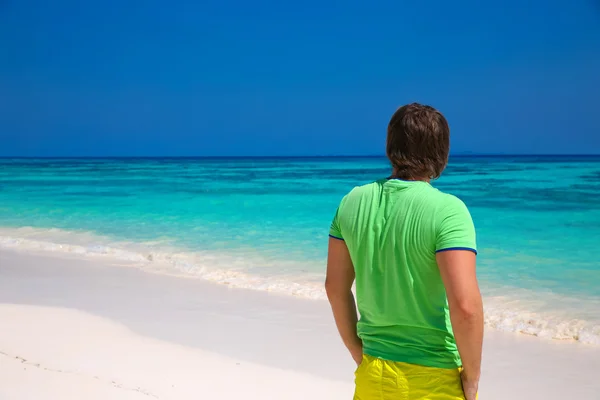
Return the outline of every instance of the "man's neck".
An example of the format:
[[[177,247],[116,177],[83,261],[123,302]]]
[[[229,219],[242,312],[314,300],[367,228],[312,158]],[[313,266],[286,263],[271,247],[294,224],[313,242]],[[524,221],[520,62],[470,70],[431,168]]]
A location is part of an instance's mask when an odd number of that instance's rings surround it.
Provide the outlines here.
[[[392,179],[398,179],[408,181],[420,181],[430,183],[431,179],[429,178],[409,177],[407,177],[399,176],[398,172],[395,170],[394,170],[391,176]]]

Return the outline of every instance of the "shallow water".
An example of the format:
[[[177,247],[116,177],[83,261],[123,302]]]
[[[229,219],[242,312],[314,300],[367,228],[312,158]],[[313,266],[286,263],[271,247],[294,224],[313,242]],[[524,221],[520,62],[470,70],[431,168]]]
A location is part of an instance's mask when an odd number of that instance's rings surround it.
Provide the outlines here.
[[[382,158],[361,158],[245,159],[0,159],[0,246],[122,258],[137,261],[142,268],[163,273],[196,276],[236,286],[283,292],[302,296],[321,298],[329,223],[340,198],[353,187],[389,175],[388,163]],[[478,231],[479,274],[485,296],[487,323],[500,328],[544,336],[600,343],[600,262],[597,255],[600,242],[600,157],[455,157],[435,187],[461,197],[470,208]]]

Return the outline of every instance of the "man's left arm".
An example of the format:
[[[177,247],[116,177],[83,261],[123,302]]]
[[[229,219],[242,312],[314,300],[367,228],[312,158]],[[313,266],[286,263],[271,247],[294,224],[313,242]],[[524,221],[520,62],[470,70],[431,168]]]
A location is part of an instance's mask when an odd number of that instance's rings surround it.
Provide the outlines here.
[[[358,318],[354,296],[351,289],[355,278],[355,273],[349,252],[344,240],[334,237],[329,238],[327,269],[325,287],[339,333],[344,343],[350,352],[357,365],[361,363],[363,354],[362,343],[357,334],[357,324]]]

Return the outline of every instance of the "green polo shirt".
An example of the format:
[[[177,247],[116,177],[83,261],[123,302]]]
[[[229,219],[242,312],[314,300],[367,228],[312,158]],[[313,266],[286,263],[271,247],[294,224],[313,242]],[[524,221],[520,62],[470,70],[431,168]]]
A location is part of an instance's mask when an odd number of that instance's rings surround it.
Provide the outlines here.
[[[436,252],[457,249],[476,251],[476,237],[471,215],[462,201],[451,195],[439,191],[426,182],[384,179],[354,189],[342,199],[330,229],[330,237],[346,241],[356,273],[356,293],[359,313],[358,334],[362,340],[365,354],[388,360],[442,368],[455,368],[462,365],[452,330],[446,293],[436,261]]]

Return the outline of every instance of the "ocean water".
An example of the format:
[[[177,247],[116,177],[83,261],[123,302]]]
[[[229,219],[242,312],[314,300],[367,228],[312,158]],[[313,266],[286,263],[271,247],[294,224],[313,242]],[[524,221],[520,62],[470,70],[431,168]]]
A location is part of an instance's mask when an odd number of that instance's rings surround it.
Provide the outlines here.
[[[207,279],[233,286],[273,291],[312,298],[324,298],[323,283],[329,225],[340,198],[353,187],[389,175],[388,162],[383,158],[160,159],[0,159],[0,248],[80,254],[84,256],[124,259],[147,271]],[[486,323],[496,328],[550,338],[600,344],[600,157],[453,157],[442,178],[432,183],[435,187],[459,196],[470,208],[478,232],[478,265],[486,312]]]

